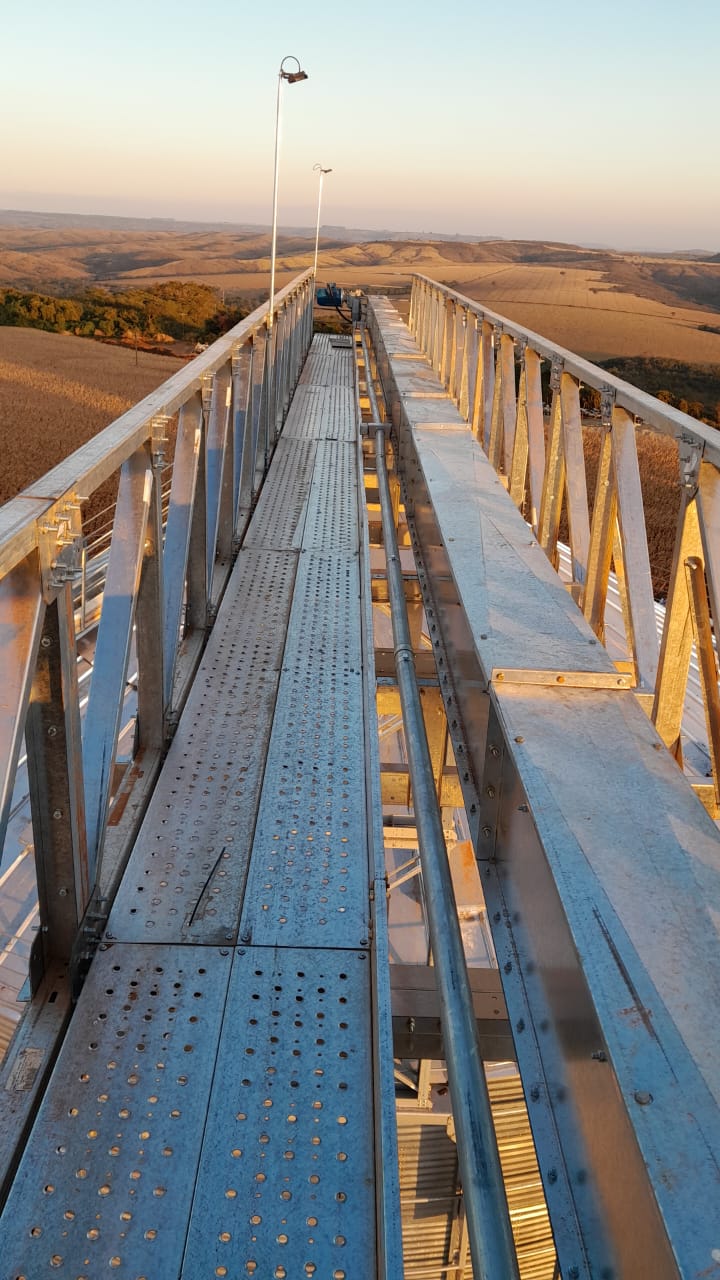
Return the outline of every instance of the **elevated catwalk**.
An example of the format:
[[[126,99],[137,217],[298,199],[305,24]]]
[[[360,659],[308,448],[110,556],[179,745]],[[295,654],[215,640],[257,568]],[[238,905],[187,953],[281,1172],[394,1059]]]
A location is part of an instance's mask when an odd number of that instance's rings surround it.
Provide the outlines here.
[[[370,894],[377,856],[366,817],[375,769],[366,749],[374,683],[365,645],[366,564],[361,554],[360,454],[352,353],[316,336],[267,479],[111,914],[106,938],[96,956],[3,1214],[3,1276],[146,1277],[151,1280],[229,1276],[368,1278],[377,1275],[374,1096],[377,1024],[373,1017]],[[382,1055],[392,1073],[392,1045]]]

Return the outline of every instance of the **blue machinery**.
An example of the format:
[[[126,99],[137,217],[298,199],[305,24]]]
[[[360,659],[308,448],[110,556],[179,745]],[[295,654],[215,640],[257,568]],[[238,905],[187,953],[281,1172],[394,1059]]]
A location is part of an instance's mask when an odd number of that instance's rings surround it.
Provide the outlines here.
[[[415,277],[408,325],[385,299],[374,298],[348,345],[312,334],[312,277],[306,274],[278,295],[270,341],[263,308],[0,512],[0,616],[5,695],[0,711],[3,834],[10,829],[24,736],[40,918],[29,961],[28,1003],[2,1066],[2,1268],[7,1277],[247,1277],[417,1277],[720,1277],[718,1009],[720,1005],[719,705],[713,630],[720,576],[720,453],[714,431],[423,277]],[[675,442],[681,499],[671,588],[659,633],[651,586],[636,444],[638,422]],[[115,526],[99,573],[88,569],[86,501],[115,476]],[[602,416],[583,436],[580,384],[599,392]],[[691,743],[684,716],[694,679],[706,729]],[[87,700],[78,685],[78,634],[95,649]],[[590,505],[583,453],[589,431],[596,432],[597,483]],[[622,644],[610,640],[610,591],[619,594]],[[542,364],[551,368],[552,407],[542,410]],[[1,880],[6,895],[17,881],[11,850]],[[558,540],[565,511],[569,551]]]

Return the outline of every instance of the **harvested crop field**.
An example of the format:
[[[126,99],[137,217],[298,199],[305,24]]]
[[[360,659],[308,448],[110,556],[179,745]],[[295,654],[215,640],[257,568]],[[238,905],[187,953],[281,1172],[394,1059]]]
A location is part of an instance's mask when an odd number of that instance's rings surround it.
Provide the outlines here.
[[[458,279],[455,287],[473,299],[571,350],[596,360],[618,355],[666,358],[695,363],[720,363],[720,332],[707,332],[699,326],[720,324],[720,315],[686,305],[680,300],[674,305],[625,291],[604,278],[601,271],[525,264],[499,265],[482,264],[479,270],[476,265],[472,278]]]
[[[0,471],[0,503],[7,501],[103,429],[118,416],[171,376],[181,364],[177,359],[139,351],[137,366],[134,351],[72,336],[27,329],[0,327],[0,446],[3,450]]]

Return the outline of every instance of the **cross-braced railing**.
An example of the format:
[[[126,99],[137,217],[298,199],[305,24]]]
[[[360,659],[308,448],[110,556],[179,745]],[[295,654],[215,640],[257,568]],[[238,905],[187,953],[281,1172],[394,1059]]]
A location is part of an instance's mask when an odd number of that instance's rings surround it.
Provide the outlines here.
[[[260,308],[82,448],[0,510],[0,654],[5,692],[0,704],[0,850],[4,844],[21,745],[25,736],[41,927],[31,953],[31,983],[34,988],[50,962],[71,963],[78,976],[89,959],[106,917],[105,905],[137,827],[196,666],[292,396],[312,334],[313,276],[307,271],[276,295],[270,342],[267,306]],[[87,549],[83,515],[88,500],[99,487],[118,475],[111,536],[97,544],[106,564],[92,674],[84,718],[78,689],[76,628],[86,609],[76,585],[83,575]],[[123,723],[130,658],[137,664],[137,708],[131,765],[122,774],[116,758]],[[163,475],[173,462],[170,493],[163,495]]]
[[[572,595],[599,639],[604,642],[608,587],[613,569],[620,594],[629,659],[639,695],[666,745],[682,764],[681,732],[693,643],[696,649],[713,782],[693,784],[712,816],[720,816],[720,702],[714,632],[720,618],[720,433],[518,324],[423,276],[414,276],[409,323],[416,340],[481,443],[544,550],[556,567],[564,516],[571,558]],[[679,508],[662,638],[658,634],[636,435],[637,424],[677,443]],[[590,432],[584,426],[581,389],[592,388],[599,408],[600,441],[596,440],[597,468],[593,503],[589,503],[586,464]],[[543,367],[550,374],[551,404],[547,421],[543,403]]]

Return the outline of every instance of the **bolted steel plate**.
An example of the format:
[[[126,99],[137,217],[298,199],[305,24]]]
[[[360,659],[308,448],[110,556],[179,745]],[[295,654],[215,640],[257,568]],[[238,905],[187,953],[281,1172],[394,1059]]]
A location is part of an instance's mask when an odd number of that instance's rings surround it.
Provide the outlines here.
[[[307,498],[312,477],[316,446],[314,440],[281,438],[278,443],[243,545],[247,548],[298,550],[301,544]]]
[[[358,560],[353,556],[308,554],[301,556],[274,719],[239,938],[267,945],[358,946],[367,938],[369,864],[366,820],[364,723],[362,682]]]
[[[193,941],[214,944],[235,940],[273,713],[298,554],[242,550],[239,555],[215,625],[120,888],[108,925],[109,936],[126,941]]]
[[[61,1276],[81,1280],[117,1277],[178,1280],[232,956],[207,948],[116,945],[96,956],[15,1179],[0,1224],[3,1276],[24,1280]]]
[[[354,363],[352,349],[336,349],[334,345],[337,339],[334,335],[324,334],[316,334],[314,338],[300,378],[299,386],[313,385],[354,387]]]
[[[283,431],[283,438],[354,441],[358,435],[354,392],[351,387],[306,385],[302,384],[297,388],[293,401],[293,406]]]
[[[184,1280],[214,1280],[215,1276],[331,1280],[372,1280],[376,1277],[369,957],[363,952],[250,948],[235,957],[182,1274]]]
[[[359,519],[357,477],[357,451],[354,443],[325,440],[318,443],[313,476],[308,502],[303,541],[303,550],[310,549],[333,551],[357,552],[359,545]],[[354,608],[359,613],[359,602],[356,598]]]

